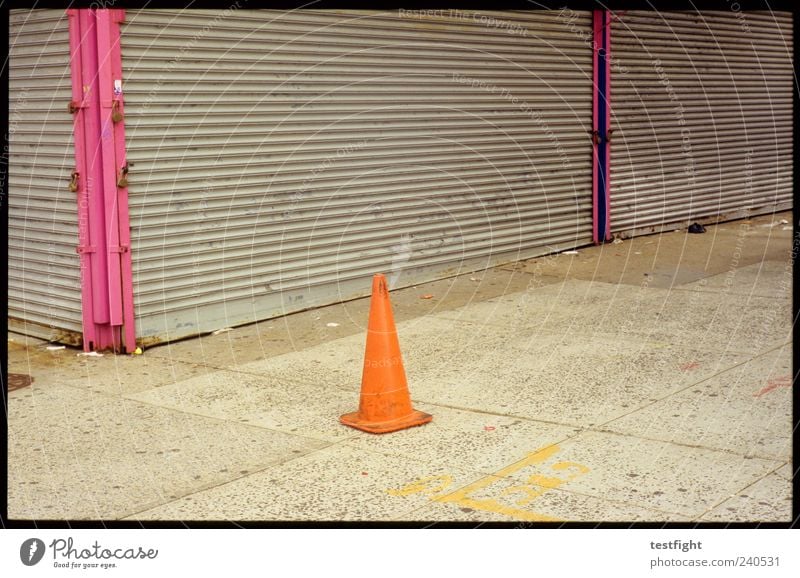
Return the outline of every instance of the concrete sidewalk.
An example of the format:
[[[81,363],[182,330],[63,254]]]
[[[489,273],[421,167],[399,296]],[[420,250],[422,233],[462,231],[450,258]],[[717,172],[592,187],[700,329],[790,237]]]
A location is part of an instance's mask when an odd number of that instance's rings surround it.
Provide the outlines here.
[[[9,516],[13,519],[495,521],[790,521],[792,465],[791,268],[791,212],[708,226],[706,234],[666,233],[531,260],[391,292],[414,406],[435,416],[432,424],[379,437],[340,426],[338,416],[357,408],[369,299],[362,299],[150,349],[141,356],[83,357],[75,349],[48,350],[45,342],[9,334],[9,371],[19,388],[9,392]]]

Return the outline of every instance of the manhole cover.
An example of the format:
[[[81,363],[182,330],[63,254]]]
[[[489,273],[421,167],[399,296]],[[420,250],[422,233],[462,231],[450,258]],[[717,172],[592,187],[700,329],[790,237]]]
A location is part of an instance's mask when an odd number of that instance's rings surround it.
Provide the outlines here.
[[[9,392],[24,388],[30,386],[34,380],[31,376],[24,374],[19,374],[9,373],[8,378]]]

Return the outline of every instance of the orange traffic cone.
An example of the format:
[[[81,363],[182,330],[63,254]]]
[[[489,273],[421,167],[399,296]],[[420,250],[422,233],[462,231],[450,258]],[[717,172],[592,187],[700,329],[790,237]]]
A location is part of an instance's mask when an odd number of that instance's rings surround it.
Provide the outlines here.
[[[434,418],[430,415],[419,411],[415,411],[412,407],[400,351],[397,333],[393,318],[386,279],[382,274],[375,274],[373,280],[364,368],[363,369],[359,411],[340,416],[341,423],[371,433],[386,433],[424,424],[429,422]]]

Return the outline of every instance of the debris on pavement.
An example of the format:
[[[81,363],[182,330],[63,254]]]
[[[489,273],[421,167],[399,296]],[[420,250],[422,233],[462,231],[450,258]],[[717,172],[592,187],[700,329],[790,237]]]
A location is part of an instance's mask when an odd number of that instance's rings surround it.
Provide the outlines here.
[[[476,282],[481,280],[480,278],[472,277],[470,277],[469,281],[476,281]]]
[[[133,352],[133,355],[142,355],[143,353],[143,349],[142,351],[141,347],[137,347]]]
[[[576,255],[580,253],[576,250],[568,250],[570,251],[565,251],[561,254],[568,255]]]
[[[486,425],[488,426],[484,426],[484,430],[487,431],[493,431],[497,428],[494,426],[490,426]]]
[[[217,335],[223,333],[232,331],[234,329],[227,327],[229,328],[224,328],[217,330],[212,333],[212,335]]]
[[[339,325],[339,323],[334,322],[330,322],[325,325],[328,327],[338,327]]]
[[[432,294],[425,294],[421,296],[420,295],[420,299],[431,299],[435,296]]]
[[[617,237],[615,237],[612,243],[615,244],[622,244],[623,242],[623,240],[621,238]]]
[[[688,227],[688,233],[695,234],[701,234],[706,232],[706,228],[698,223],[694,223]]]
[[[62,345],[60,346],[47,346],[46,349],[50,351],[63,350],[66,348],[66,347]]]
[[[77,356],[92,357],[103,357],[103,354],[101,354],[95,351],[90,351],[92,352],[82,352],[77,354]]]

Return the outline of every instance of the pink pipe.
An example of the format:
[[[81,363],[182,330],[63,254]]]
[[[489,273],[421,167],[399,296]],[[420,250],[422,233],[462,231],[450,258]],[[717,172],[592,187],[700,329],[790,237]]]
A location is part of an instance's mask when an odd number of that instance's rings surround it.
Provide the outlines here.
[[[92,249],[90,254],[92,283],[93,283],[92,302],[93,317],[96,325],[103,325],[109,322],[107,293],[103,288],[100,280],[105,278],[106,264],[104,229],[104,216],[101,203],[103,196],[102,154],[99,144],[100,125],[99,120],[99,101],[96,76],[97,64],[97,56],[96,45],[93,41],[95,33],[95,25],[93,15],[87,10],[78,10],[81,24],[82,80],[85,108],[83,109],[85,132],[85,146],[87,166],[87,177],[86,181],[89,215],[89,244]],[[101,348],[107,347],[107,332],[98,327],[98,339],[94,346]]]
[[[602,10],[593,10],[593,67],[592,111],[592,130],[595,134],[599,129],[599,121],[598,90],[599,76],[597,60],[597,51],[602,45],[601,29],[602,15]],[[597,168],[598,162],[598,147],[593,143],[592,148],[593,152],[592,173],[592,207],[593,241],[600,244],[599,234],[598,187],[597,185],[599,177]]]
[[[80,257],[82,305],[83,351],[90,351],[97,340],[94,323],[93,308],[94,299],[92,293],[91,256],[86,250],[90,244],[89,229],[89,201],[87,188],[88,170],[86,159],[84,116],[83,109],[79,107],[73,115],[74,150],[75,156],[75,170],[79,173],[77,194],[78,214],[78,252]],[[75,9],[67,10],[69,26],[71,81],[72,83],[72,100],[75,105],[82,107],[84,99],[82,84],[81,32],[80,11]]]
[[[119,241],[123,251],[121,255],[121,271],[124,335],[125,349],[131,353],[136,347],[135,318],[133,295],[133,285],[128,192],[128,187],[120,187],[118,193]],[[110,55],[111,59],[111,71],[114,82],[119,81],[120,87],[119,94],[114,95],[119,111],[123,116],[123,120],[114,125],[115,156],[120,167],[127,166],[124,115],[124,102],[122,86],[122,67],[120,23],[124,21],[125,11],[121,9],[116,9],[111,11]]]
[[[605,35],[606,45],[606,60],[609,64],[605,78],[606,82],[605,90],[606,98],[606,121],[605,126],[611,131],[611,66],[611,35],[612,13],[610,10],[604,10],[604,25],[603,30]],[[611,147],[610,141],[606,149],[606,153],[605,166],[607,167],[605,180],[606,220],[606,226],[607,238],[611,238],[611,220],[610,197],[611,165],[611,159],[610,155]]]
[[[121,95],[114,92],[114,80],[121,80],[121,62],[119,21],[125,16],[122,10],[101,10],[69,9],[72,87],[73,100],[81,105],[74,118],[76,170],[80,173],[78,199],[79,231],[79,252],[81,256],[81,277],[84,341],[84,350],[112,348],[116,351],[133,351],[136,347],[127,188],[117,187],[119,171],[126,163],[124,126],[122,122],[115,124],[112,117],[114,103],[123,113]],[[124,348],[121,340],[124,326]]]
[[[99,94],[99,109],[101,133],[99,142],[102,176],[103,181],[105,229],[107,267],[105,281],[108,286],[109,321],[116,338],[118,330],[123,323],[122,308],[121,270],[118,213],[116,153],[114,139],[114,127],[112,119],[112,82],[110,48],[110,17],[108,9],[94,11],[96,22],[97,54],[97,86]],[[117,337],[114,345],[121,345]]]

